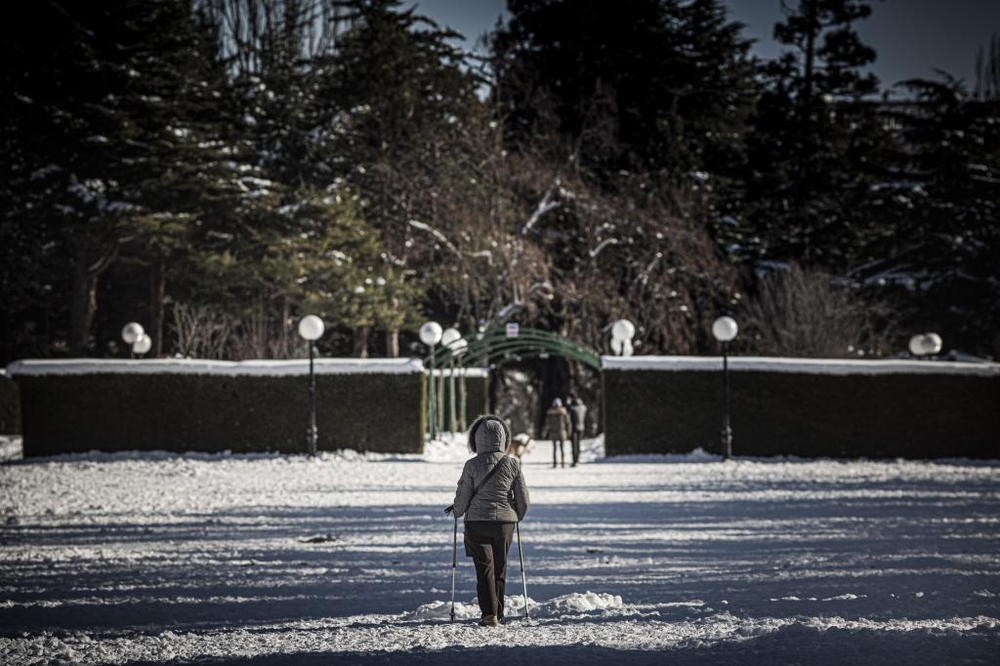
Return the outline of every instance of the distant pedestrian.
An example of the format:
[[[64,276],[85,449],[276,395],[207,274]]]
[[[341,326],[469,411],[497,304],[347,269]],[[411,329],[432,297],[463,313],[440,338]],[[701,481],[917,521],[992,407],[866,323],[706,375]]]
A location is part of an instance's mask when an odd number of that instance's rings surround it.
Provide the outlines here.
[[[478,417],[469,430],[468,443],[470,451],[476,455],[465,463],[453,505],[445,509],[446,513],[454,511],[455,518],[465,515],[464,541],[466,557],[472,557],[477,576],[477,596],[482,615],[480,626],[498,626],[504,615],[504,603],[507,554],[513,538],[515,527],[524,517],[529,506],[529,493],[518,460],[504,454],[511,435],[505,423],[497,416],[485,415]]]
[[[551,439],[553,444],[553,467],[557,467],[560,460],[561,464],[565,468],[565,459],[563,443],[569,439],[571,428],[569,414],[558,397],[553,400],[552,406],[547,411],[544,429],[542,434],[543,438]]]
[[[580,445],[581,439],[585,432],[587,407],[583,403],[575,394],[571,393],[568,400],[572,429],[572,466],[574,467],[579,463],[580,457]]]

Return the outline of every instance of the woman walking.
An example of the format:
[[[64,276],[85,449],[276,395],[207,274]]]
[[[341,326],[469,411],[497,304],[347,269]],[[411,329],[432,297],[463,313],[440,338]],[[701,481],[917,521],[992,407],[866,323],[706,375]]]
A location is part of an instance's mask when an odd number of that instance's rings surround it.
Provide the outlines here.
[[[553,468],[557,467],[557,451],[559,460],[565,468],[565,454],[563,446],[565,441],[569,439],[571,428],[570,417],[560,398],[556,397],[553,401],[552,406],[547,410],[542,437],[551,439],[553,446]]]
[[[477,576],[477,596],[482,615],[480,626],[498,626],[504,615],[504,602],[507,554],[512,541],[516,524],[522,520],[529,506],[529,494],[518,460],[504,454],[511,435],[506,425],[498,416],[486,415],[479,417],[471,426],[468,437],[469,450],[476,456],[466,461],[458,486],[454,503],[446,512],[454,511],[456,518],[465,515],[464,543],[466,556],[473,558]]]

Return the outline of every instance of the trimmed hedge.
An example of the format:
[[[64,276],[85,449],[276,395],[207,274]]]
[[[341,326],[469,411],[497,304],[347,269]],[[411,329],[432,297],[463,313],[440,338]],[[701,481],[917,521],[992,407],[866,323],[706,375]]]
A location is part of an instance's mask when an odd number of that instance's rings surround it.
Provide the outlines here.
[[[307,423],[308,384],[306,375],[232,375],[159,372],[150,374],[109,372],[90,374],[17,374],[23,405],[23,441],[25,457],[89,451],[158,450],[181,452],[264,452],[305,453]],[[418,371],[405,373],[316,374],[316,414],[319,450],[351,449],[380,452],[417,453],[423,451],[424,374]]]
[[[21,433],[20,418],[20,400],[17,384],[6,374],[0,371],[0,434],[11,435]]]
[[[1000,452],[996,413],[1000,404],[1000,374],[917,373],[849,374],[754,370],[731,368],[731,418],[733,455],[762,456],[788,455],[806,457],[932,458],[949,457],[997,458]],[[722,395],[721,358],[715,370],[604,369],[603,378],[607,455],[647,453],[685,453],[699,447],[712,452],[721,451]]]

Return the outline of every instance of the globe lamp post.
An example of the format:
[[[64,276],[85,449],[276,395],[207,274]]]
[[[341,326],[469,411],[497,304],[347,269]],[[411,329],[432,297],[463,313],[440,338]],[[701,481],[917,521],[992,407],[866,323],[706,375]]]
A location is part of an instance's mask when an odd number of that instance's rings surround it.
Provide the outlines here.
[[[150,351],[152,344],[151,338],[146,334],[144,333],[138,337],[132,345],[132,354],[143,355]]]
[[[629,319],[621,319],[614,322],[611,329],[612,337],[611,346],[615,354],[621,356],[631,356],[634,351],[632,341],[635,334],[635,326]]]
[[[943,342],[940,336],[934,332],[915,335],[910,339],[908,347],[912,355],[921,358],[937,355],[942,349]]]
[[[121,332],[121,338],[128,346],[130,350],[130,357],[133,358],[136,352],[135,345],[140,338],[146,336],[142,326],[135,322],[128,322],[123,328]]]
[[[738,334],[738,324],[732,317],[724,316],[714,320],[712,327],[712,334],[721,345],[723,356],[723,416],[722,439],[722,454],[724,460],[730,460],[732,453],[732,431],[730,423],[730,386],[728,364],[728,345]]]
[[[435,397],[435,384],[434,380],[435,364],[435,347],[441,341],[443,333],[442,327],[436,322],[432,321],[428,321],[421,326],[419,333],[420,341],[430,348],[431,362],[431,367],[429,373],[429,392],[430,436],[432,440],[437,438],[437,429],[436,425],[437,415],[437,407]]]
[[[325,328],[323,321],[315,315],[307,315],[300,320],[298,327],[298,333],[307,342],[309,349],[309,373],[308,398],[307,454],[311,457],[315,456],[317,452],[318,429],[316,425],[315,402],[314,350],[314,342],[323,335]]]

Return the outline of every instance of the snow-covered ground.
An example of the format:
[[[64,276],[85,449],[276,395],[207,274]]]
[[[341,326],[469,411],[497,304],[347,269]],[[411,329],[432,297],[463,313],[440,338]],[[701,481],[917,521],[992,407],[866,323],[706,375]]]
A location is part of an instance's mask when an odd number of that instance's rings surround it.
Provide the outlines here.
[[[441,511],[451,501],[465,455],[460,440],[434,444],[423,456],[325,454],[314,460],[273,455],[92,454],[22,461],[18,439],[0,441],[0,664],[185,662],[250,664],[413,663],[495,663],[506,657],[540,663],[919,663],[997,663],[1000,638],[1000,463],[960,460],[929,462],[741,459],[724,463],[707,454],[602,459],[600,440],[589,441],[582,466],[551,469],[551,446],[541,441],[523,462],[533,504],[522,530],[531,620],[515,619],[524,604],[515,543],[508,581],[508,622],[497,628],[478,628],[472,563],[460,554],[456,603],[460,622],[450,623],[452,520]]]

